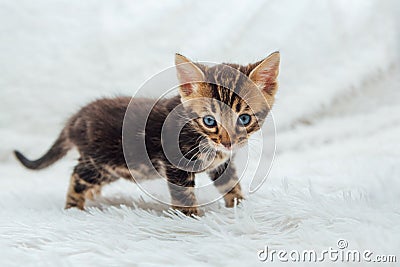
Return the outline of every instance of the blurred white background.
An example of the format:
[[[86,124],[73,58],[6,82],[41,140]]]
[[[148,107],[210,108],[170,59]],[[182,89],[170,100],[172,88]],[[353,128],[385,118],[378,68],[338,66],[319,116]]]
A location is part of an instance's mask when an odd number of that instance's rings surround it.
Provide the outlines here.
[[[181,53],[194,60],[218,62],[234,62],[246,64],[263,58],[275,50],[280,50],[282,54],[281,82],[280,97],[275,111],[280,129],[286,127],[302,119],[308,119],[330,108],[334,99],[342,98],[352,92],[361,94],[364,85],[392,68],[399,62],[399,8],[395,1],[320,1],[304,0],[295,4],[291,1],[188,1],[183,3],[179,1],[147,1],[143,3],[136,1],[90,1],[22,1],[17,4],[12,1],[1,1],[0,12],[1,21],[0,30],[0,65],[1,77],[0,82],[2,105],[1,126],[12,131],[42,136],[48,134],[54,135],[61,125],[60,118],[65,118],[78,107],[99,96],[109,96],[119,93],[130,94],[154,73],[172,65],[175,51]]]
[[[255,230],[255,235],[240,232],[249,220],[233,223],[236,230],[224,232],[225,237],[233,244],[241,235],[247,248],[240,248],[247,263],[257,259],[255,252],[269,240],[278,246],[313,244],[317,247],[332,246],[338,236],[349,238],[352,245],[392,252],[399,251],[399,208],[393,203],[399,203],[400,175],[399,163],[400,105],[400,2],[394,0],[276,1],[138,1],[118,0],[54,1],[36,0],[10,1],[0,0],[0,182],[1,232],[8,237],[0,241],[5,248],[19,246],[14,236],[5,230],[19,223],[30,225],[14,233],[26,243],[36,244],[37,239],[47,237],[40,225],[42,208],[50,210],[46,217],[54,222],[51,229],[60,227],[57,217],[68,218],[72,226],[82,219],[78,213],[76,222],[61,211],[69,173],[74,163],[71,157],[63,163],[41,173],[26,172],[13,158],[12,149],[19,148],[33,158],[45,151],[63,126],[64,121],[81,106],[96,98],[121,94],[132,95],[143,82],[157,72],[172,65],[175,51],[198,61],[248,63],[260,60],[277,49],[281,52],[280,90],[274,113],[278,134],[278,156],[269,179],[262,192],[250,199],[247,204],[260,214],[269,214],[259,223],[272,226],[266,231]],[[185,255],[187,261],[203,259],[216,263],[216,258],[207,256],[212,242],[218,249],[217,236],[198,226],[204,224],[212,229],[206,217],[201,224],[181,224],[189,233],[195,227],[206,233],[208,243],[182,235],[178,237],[198,245],[197,253]],[[15,263],[10,254],[28,260],[34,258],[43,260],[48,253],[64,256],[70,252],[56,251],[49,245],[39,245],[33,254],[21,254],[21,249],[2,251],[9,257],[0,257],[10,264]],[[147,220],[128,212],[129,221],[145,220],[148,227],[161,228],[149,214]],[[159,241],[167,255],[174,255],[184,248]],[[132,240],[120,249],[138,256],[141,250],[129,251],[136,242]],[[286,229],[288,224],[295,225],[297,230],[279,232],[272,225]],[[97,236],[96,244],[107,244],[102,232],[90,236]],[[236,255],[239,249],[233,246],[220,256]],[[314,191],[322,194],[318,201],[310,197],[311,185]],[[105,216],[112,223],[113,214],[97,212],[97,216]],[[72,248],[73,237],[62,242]],[[66,236],[70,230],[69,225],[61,225]],[[114,249],[110,246],[103,255],[112,255]],[[155,88],[149,95],[157,95],[162,88]],[[241,211],[253,218],[252,209]],[[30,229],[39,229],[36,235],[30,236]],[[295,191],[287,190],[288,183],[294,185]],[[153,262],[163,262],[164,258],[155,257]],[[142,246],[150,250],[152,243],[148,243]],[[36,218],[32,224],[25,217]],[[391,235],[396,230],[397,237]]]

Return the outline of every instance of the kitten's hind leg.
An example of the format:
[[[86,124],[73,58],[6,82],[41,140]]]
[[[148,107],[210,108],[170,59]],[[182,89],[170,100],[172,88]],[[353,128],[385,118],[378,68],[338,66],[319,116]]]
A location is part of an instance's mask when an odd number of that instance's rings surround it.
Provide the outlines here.
[[[70,183],[67,195],[66,205],[65,208],[67,209],[73,207],[83,210],[84,208],[86,198],[91,198],[94,192],[99,191],[102,184],[106,182],[111,182],[111,180],[107,178],[107,174],[101,166],[97,166],[93,160],[89,159],[80,159],[78,165],[74,169],[74,171],[71,177]]]
[[[90,191],[94,189],[94,185],[88,183],[81,178],[77,173],[73,173],[71,177],[69,186],[67,194],[67,198],[65,207],[66,209],[70,208],[75,207],[82,210],[84,209],[85,202],[87,195]]]

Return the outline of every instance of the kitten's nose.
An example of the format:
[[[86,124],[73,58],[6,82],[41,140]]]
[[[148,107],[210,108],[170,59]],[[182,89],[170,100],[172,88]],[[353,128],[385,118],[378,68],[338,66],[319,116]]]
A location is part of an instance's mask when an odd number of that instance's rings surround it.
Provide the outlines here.
[[[221,141],[221,144],[228,149],[232,148],[231,147],[231,145],[230,141]]]
[[[224,129],[221,132],[220,138],[220,142],[225,148],[230,149],[231,149],[232,146],[231,137],[228,132]]]

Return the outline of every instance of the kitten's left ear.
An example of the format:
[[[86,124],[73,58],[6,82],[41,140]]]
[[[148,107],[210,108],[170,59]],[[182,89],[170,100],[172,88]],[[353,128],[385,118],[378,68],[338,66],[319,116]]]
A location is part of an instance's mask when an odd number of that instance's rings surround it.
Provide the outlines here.
[[[274,52],[265,59],[254,68],[249,75],[249,77],[257,86],[261,90],[271,108],[274,101],[274,96],[277,92],[278,86],[277,78],[279,73],[280,57],[280,52]]]
[[[189,98],[195,96],[199,88],[197,88],[200,82],[204,82],[205,78],[204,74],[195,64],[185,57],[179,54],[175,54],[175,63],[177,72],[177,76],[180,83],[180,94],[182,98]]]

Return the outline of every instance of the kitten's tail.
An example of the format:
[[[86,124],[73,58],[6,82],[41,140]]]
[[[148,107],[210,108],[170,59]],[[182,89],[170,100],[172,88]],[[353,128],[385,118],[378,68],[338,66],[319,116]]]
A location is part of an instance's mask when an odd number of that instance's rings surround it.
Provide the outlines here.
[[[17,158],[26,168],[31,169],[37,170],[45,168],[49,166],[66,155],[68,151],[72,148],[73,144],[69,141],[65,130],[64,129],[58,138],[51,147],[43,156],[36,160],[32,161],[28,159],[20,152],[15,150],[14,153]]]

